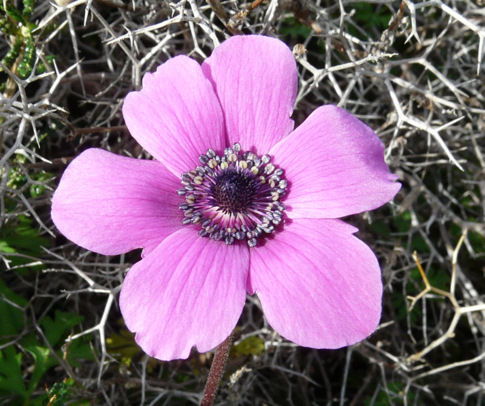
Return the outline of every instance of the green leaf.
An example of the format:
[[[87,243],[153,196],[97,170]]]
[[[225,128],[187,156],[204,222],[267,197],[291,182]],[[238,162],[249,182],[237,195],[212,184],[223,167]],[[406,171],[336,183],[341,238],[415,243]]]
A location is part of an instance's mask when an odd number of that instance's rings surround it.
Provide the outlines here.
[[[19,395],[22,400],[27,398],[27,393],[22,375],[21,366],[22,353],[17,354],[15,349],[13,346],[9,346],[0,351],[0,395],[5,396],[15,394]]]
[[[75,387],[76,382],[71,378],[67,378],[63,381],[54,383],[48,392],[48,396],[44,395],[41,397],[47,400],[41,405],[45,406],[48,404],[51,406],[63,406],[67,404],[71,406],[88,406],[92,404],[92,402],[85,400],[76,400],[75,397],[76,396]]]
[[[33,225],[33,221],[26,216],[20,215],[14,223],[7,223],[0,231],[0,240],[2,243],[0,250],[7,253],[12,251],[36,258],[41,257],[44,252],[42,247],[48,247],[51,245],[50,240],[39,235],[40,231]],[[13,256],[9,258],[13,267],[31,262],[32,259]]]
[[[381,220],[377,220],[373,222],[370,226],[374,231],[380,235],[386,236],[387,237],[391,235],[391,229],[388,222],[386,221]]]
[[[407,396],[405,396],[404,385],[402,382],[389,382],[387,386],[387,390],[381,389],[376,399],[372,399],[372,404],[369,396],[364,402],[365,405],[382,406],[400,405],[407,404],[412,404],[415,397],[415,393],[411,390],[407,391]],[[407,399],[406,404],[404,401],[406,397]]]
[[[6,10],[7,14],[15,20],[23,24],[24,26],[26,23],[26,22],[22,15],[13,5],[10,1],[8,2],[6,2]]]
[[[475,251],[481,253],[485,252],[485,237],[482,235],[473,231],[469,231],[468,235],[468,239],[472,246]]]
[[[400,233],[404,233],[408,232],[411,226],[411,215],[409,211],[404,211],[396,216],[394,220],[395,223],[397,228]]]
[[[134,334],[124,328],[120,330],[120,334],[114,334],[106,339],[107,347],[111,355],[112,355],[121,360],[125,364],[129,366],[133,357],[141,351],[140,347],[136,343],[134,339]]]
[[[46,316],[39,321],[39,323],[44,329],[46,338],[52,347],[56,346],[64,335],[69,332],[71,328],[77,325],[83,321],[84,317],[80,315],[74,313],[70,313],[62,312],[56,309],[54,320],[53,320],[48,316]]]
[[[42,171],[38,173],[31,174],[31,178],[36,181],[46,183],[56,177],[53,174],[49,172]],[[36,184],[32,184],[29,189],[30,195],[33,199],[39,197],[44,193],[46,189],[45,185]],[[40,135],[39,139],[43,138],[47,135],[44,133]]]
[[[89,340],[90,336],[84,336],[72,341],[67,344],[67,360],[70,365],[74,367],[81,367],[79,360],[93,360],[95,359],[92,347],[89,344]]]
[[[27,305],[27,300],[13,292],[7,287],[4,281],[0,277],[0,323],[2,335],[0,338],[0,343],[5,343],[17,336],[24,328],[24,313],[22,309]]]
[[[312,30],[309,26],[304,25],[298,21],[293,17],[289,17],[284,20],[282,26],[280,30],[282,34],[289,35],[291,38],[300,40],[307,38],[310,34]]]
[[[33,356],[35,365],[28,387],[28,395],[30,396],[34,391],[37,387],[41,379],[47,371],[51,367],[58,364],[57,360],[52,356],[49,348],[38,345],[37,339],[33,335],[32,338],[31,343],[24,343],[24,348]]]
[[[28,255],[34,256],[38,256],[43,253],[41,246],[47,247],[50,246],[48,239],[40,236],[37,228],[33,227],[33,221],[29,218],[22,215],[18,217],[19,222],[14,226],[4,228],[6,229],[1,233],[5,235],[3,239],[12,247],[16,248],[18,252],[22,252]]]
[[[58,365],[58,361],[49,348],[41,344],[32,333],[22,339],[22,343],[25,349],[31,354],[34,359],[34,370],[30,379],[27,392],[29,396],[36,390],[42,378],[51,367]],[[73,313],[68,313],[55,310],[54,320],[47,315],[38,322],[43,327],[45,336],[50,345],[54,348],[59,348],[63,343],[63,337],[67,335],[72,328],[82,322],[83,316]],[[74,360],[81,357],[87,353],[86,359],[93,359],[93,355],[86,343],[76,340],[70,350],[68,361],[73,360],[76,366],[80,365]],[[63,356],[61,349],[57,351],[59,358]],[[76,350],[73,354],[72,349]]]
[[[264,346],[264,341],[255,336],[251,336],[241,341],[239,344],[234,346],[232,350],[235,354],[240,355],[258,355],[264,352],[265,347]]]
[[[0,252],[9,253],[15,253],[16,251],[14,248],[10,247],[6,241],[0,240]]]
[[[48,341],[53,347],[57,348],[64,345],[64,340],[70,332],[72,328],[79,324],[84,320],[83,316],[73,313],[63,312],[56,310],[54,320],[48,316],[41,319],[38,323],[44,328],[44,333]],[[69,364],[75,367],[79,367],[80,363],[76,360],[94,360],[94,355],[90,346],[82,337],[67,344],[67,360]],[[60,352],[59,356],[63,356]]]

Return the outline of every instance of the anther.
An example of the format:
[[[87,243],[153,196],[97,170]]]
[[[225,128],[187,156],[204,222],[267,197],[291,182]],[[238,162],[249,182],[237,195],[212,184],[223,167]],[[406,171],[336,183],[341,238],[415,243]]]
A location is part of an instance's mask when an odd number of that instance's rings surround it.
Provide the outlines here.
[[[213,149],[209,148],[206,153],[206,155],[210,158],[214,158],[216,155],[215,151]]]
[[[269,175],[275,170],[275,166],[273,164],[269,163],[270,164],[266,165],[264,172]]]
[[[190,195],[186,196],[186,202],[190,205],[194,204],[195,202],[195,196],[193,195]]]

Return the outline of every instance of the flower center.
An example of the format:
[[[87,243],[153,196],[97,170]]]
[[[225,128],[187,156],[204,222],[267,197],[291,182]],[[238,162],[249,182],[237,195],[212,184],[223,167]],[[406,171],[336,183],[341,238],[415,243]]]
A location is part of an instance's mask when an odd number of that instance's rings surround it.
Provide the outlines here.
[[[217,155],[214,150],[210,149],[205,154],[198,156],[202,165],[181,175],[183,188],[179,189],[177,193],[181,196],[185,196],[185,201],[178,206],[184,213],[183,225],[200,225],[199,235],[219,241],[223,240],[228,244],[232,244],[238,240],[246,240],[249,247],[257,246],[257,240],[268,234],[275,233],[275,228],[283,221],[283,213],[286,208],[280,201],[286,194],[288,183],[283,177],[284,171],[271,163],[271,158],[268,154],[261,157],[251,152],[242,152],[240,146],[237,142],[232,148],[226,148],[222,156]]]
[[[232,214],[243,213],[251,205],[254,196],[257,191],[254,176],[250,176],[246,173],[242,172],[238,172],[236,168],[231,168],[222,173],[216,178],[215,183],[210,187],[214,205],[220,208],[220,210],[226,213],[234,213]]]

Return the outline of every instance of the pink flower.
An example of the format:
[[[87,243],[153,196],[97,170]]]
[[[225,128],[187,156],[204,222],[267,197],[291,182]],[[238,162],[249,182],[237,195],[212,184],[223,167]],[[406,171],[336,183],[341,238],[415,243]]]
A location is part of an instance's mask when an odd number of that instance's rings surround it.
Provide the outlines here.
[[[53,197],[52,218],[57,227],[66,237],[85,248],[105,255],[115,255],[143,247],[142,259],[128,271],[121,293],[120,305],[127,327],[136,334],[136,340],[146,353],[161,360],[187,358],[194,345],[201,352],[211,350],[223,341],[235,327],[244,306],[247,294],[257,294],[269,324],[284,337],[302,346],[333,349],[353,344],[365,338],[374,331],[380,319],[382,287],[379,264],[370,248],[352,235],[358,230],[337,218],[377,208],[391,200],[400,189],[383,158],[384,146],[372,130],[352,115],[334,105],[317,108],[295,131],[291,116],[297,90],[297,67],[291,52],[285,44],[275,39],[261,36],[236,36],[226,41],[201,65],[186,56],[178,56],[159,66],[156,72],[144,75],[143,90],[127,95],[122,112],[132,136],[157,160],[141,160],[118,156],[100,149],[88,149],[73,161],[66,170]]]

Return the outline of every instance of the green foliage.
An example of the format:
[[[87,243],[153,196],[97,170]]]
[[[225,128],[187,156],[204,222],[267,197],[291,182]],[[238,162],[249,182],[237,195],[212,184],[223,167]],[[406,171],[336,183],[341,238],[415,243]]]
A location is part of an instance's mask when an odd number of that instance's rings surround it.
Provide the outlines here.
[[[2,336],[0,336],[0,344],[2,345],[14,340],[21,331],[23,327],[23,313],[22,308],[28,304],[26,300],[8,289],[2,279],[0,279],[0,296],[4,299],[0,301],[0,324],[2,327]],[[20,396],[24,395],[26,391],[21,369],[21,364],[22,354],[16,352],[13,346],[8,346],[0,351],[0,396],[7,391],[9,391]]]
[[[384,31],[387,27],[391,18],[390,11],[383,7],[379,7],[379,5],[361,2],[351,4],[353,9],[354,9],[353,22],[359,26],[365,33],[371,37],[373,37],[376,31],[380,33]],[[355,27],[349,24],[348,29],[351,34],[357,37],[361,37],[362,35]]]
[[[132,333],[123,326],[118,333],[113,334],[106,339],[107,348],[110,355],[111,356],[120,362],[121,369],[131,366],[133,359],[143,353],[141,349],[135,341],[135,334]],[[159,365],[159,361],[154,358],[150,358],[146,364],[147,372],[150,373]],[[181,372],[181,373],[177,375],[178,382],[183,382],[191,378],[190,376]],[[118,324],[125,326],[124,323],[122,319],[120,319]]]
[[[22,309],[27,305],[27,300],[8,289],[4,281],[0,278],[0,297],[4,300],[0,300],[0,324],[2,327],[2,336],[0,336],[0,344],[4,345],[14,340],[20,335],[24,328],[24,313]],[[9,345],[0,351],[0,398],[9,395],[20,401],[27,399],[27,390],[25,386],[21,367],[22,353],[17,352],[13,345]]]
[[[23,6],[24,4],[23,15],[24,15],[26,19],[29,19],[31,17],[35,7],[36,1],[34,0],[24,0]]]
[[[295,40],[302,41],[310,35],[311,31],[310,27],[303,24],[298,21],[293,17],[288,17],[290,18],[285,19],[281,28],[281,33],[286,35]]]
[[[21,191],[23,195],[26,199],[34,199],[42,197],[46,191],[46,184],[56,177],[53,173],[43,170],[29,173],[27,178],[26,169],[19,166],[27,163],[27,158],[21,154],[17,154],[13,162],[14,166],[9,170],[7,181],[7,188],[16,191]],[[39,143],[43,141],[50,136],[55,136],[55,132],[50,129],[41,133],[40,132],[38,139]],[[15,203],[13,199],[7,199],[6,202],[8,211],[14,211]],[[33,149],[36,150],[35,146]]]
[[[445,271],[446,270],[430,268],[426,274],[428,280],[433,287],[446,291],[450,290],[450,283],[451,281],[449,272]],[[417,268],[412,270],[412,278],[418,282],[420,286],[424,289],[424,283],[421,277]]]
[[[432,286],[445,291],[449,291],[450,281],[450,274],[444,270],[432,268],[428,270],[427,275],[429,281]],[[417,267],[414,267],[411,271],[409,280],[405,288],[406,295],[411,297],[416,296],[424,289],[424,283]],[[399,320],[403,320],[407,317],[409,301],[403,296],[401,292],[396,291],[391,297],[392,305]],[[409,315],[412,326],[418,323],[422,315],[421,307],[418,305],[413,308]]]
[[[396,216],[394,219],[394,222],[399,233],[405,233],[409,231],[411,226],[411,215],[409,211],[404,211]]]
[[[19,215],[15,222],[5,224],[0,231],[0,251],[9,254],[22,254],[22,256],[7,256],[11,266],[17,266],[26,264],[32,261],[32,258],[40,257],[43,252],[42,247],[50,247],[51,243],[50,240],[40,235],[38,228],[34,226],[33,220],[23,215]],[[39,270],[41,263],[34,266]]]
[[[378,5],[362,2],[352,4],[353,9],[355,10],[354,21],[361,23],[364,28],[368,31],[372,30],[374,27],[381,31],[385,30],[388,26],[391,16],[389,10],[383,7],[378,7]]]
[[[474,250],[478,253],[485,253],[485,236],[476,232],[472,231],[468,231],[468,239]]]
[[[36,50],[32,33],[30,29],[27,28],[22,30],[23,35],[24,46],[23,55],[18,65],[17,70],[19,76],[23,79],[27,78],[31,73],[33,69],[35,61],[36,55]]]
[[[401,292],[396,291],[391,295],[391,299],[392,307],[396,315],[397,320],[402,321],[406,319],[408,311],[408,304],[406,301],[406,299]],[[418,321],[421,315],[421,311],[420,307],[416,307],[410,315],[411,321],[413,324]]]
[[[35,184],[32,184],[29,189],[24,192],[24,196],[27,198],[37,198],[43,195],[45,191],[45,185],[42,184],[54,178],[54,174],[43,170],[37,173],[33,173],[29,174],[31,180],[39,183]],[[10,169],[7,185],[10,189],[19,189],[23,186],[29,182],[23,171],[18,167]]]
[[[50,345],[54,346],[59,343],[66,331],[82,322],[84,317],[73,313],[67,313],[56,310],[54,320],[47,316],[42,319],[39,323],[45,330],[45,335]]]
[[[385,221],[381,220],[374,221],[370,226],[376,233],[387,238],[391,237],[393,233],[401,234],[402,246],[408,246],[407,240],[408,236],[411,236],[410,247],[410,252],[416,251],[420,253],[425,253],[429,252],[429,248],[423,237],[417,232],[408,235],[413,228],[411,221],[411,214],[409,211],[405,211]]]
[[[10,346],[0,351],[0,396],[3,397],[9,395],[14,397],[14,398],[23,400],[27,398],[27,393],[22,374],[21,366],[22,354],[17,352],[13,346]]]
[[[260,338],[256,336],[250,336],[231,348],[231,352],[237,355],[259,355],[263,353],[265,349],[264,345],[264,341]]]
[[[129,367],[134,356],[141,352],[140,347],[136,343],[134,339],[134,334],[129,331],[126,328],[122,328],[118,334],[114,334],[107,338],[106,341],[107,347],[110,353],[124,364]]]
[[[53,385],[48,392],[49,403],[44,403],[45,405],[52,406],[64,406],[65,402],[70,401],[72,397],[72,390],[75,382],[73,378],[69,379],[66,379],[62,382],[58,382]]]
[[[46,372],[53,366],[58,365],[58,361],[50,354],[50,349],[47,347],[39,343],[37,339],[33,334],[30,334],[23,340],[22,344],[27,352],[31,355],[34,361],[34,368],[27,389],[26,398],[29,399],[34,391],[39,385],[40,381]]]
[[[73,366],[80,366],[79,360],[90,360],[94,358],[89,344],[84,339],[79,339],[72,342],[64,354],[64,342],[71,330],[82,322],[83,317],[78,314],[55,311],[54,318],[45,315],[39,322],[48,343],[38,336],[32,326],[33,322],[26,317],[29,304],[26,299],[10,290],[2,279],[0,279],[0,307],[0,324],[2,328],[2,334],[0,338],[0,345],[6,345],[0,352],[0,397],[11,399],[10,405],[41,405],[47,398],[47,393],[32,399],[32,395],[39,387],[43,378],[49,369],[60,364],[58,360],[64,358],[67,363]],[[24,369],[33,360],[33,368]],[[57,357],[53,354],[49,346],[55,350]],[[27,355],[31,355],[31,361]]]
[[[364,402],[365,405],[381,406],[385,406],[411,404],[416,397],[415,393],[410,390],[405,395],[404,390],[404,383],[400,382],[389,382],[386,389],[382,389],[371,404],[372,396],[369,396]]]
[[[46,65],[42,62],[40,62],[37,67],[37,73],[40,74],[44,73],[48,70],[47,69]],[[45,59],[50,64],[54,62],[55,58],[55,56],[53,55],[47,55]]]
[[[24,324],[23,310],[27,304],[27,300],[8,289],[4,281],[0,277],[0,325],[2,326],[0,340],[0,345],[13,339],[22,331]]]
[[[36,45],[37,37],[34,31],[37,27],[37,25],[29,21],[32,16],[36,4],[36,0],[23,0],[23,7],[21,11],[13,5],[12,0],[6,0],[0,3],[0,31],[7,37],[11,37],[11,48],[2,60],[3,64],[22,79],[29,77],[34,68],[36,60]],[[39,66],[40,72],[45,71],[45,66]],[[1,86],[5,89],[5,83]]]
[[[2,61],[4,65],[10,68],[12,67],[21,51],[23,44],[22,38],[18,37],[17,37],[12,47],[7,53],[5,57],[4,57]]]

